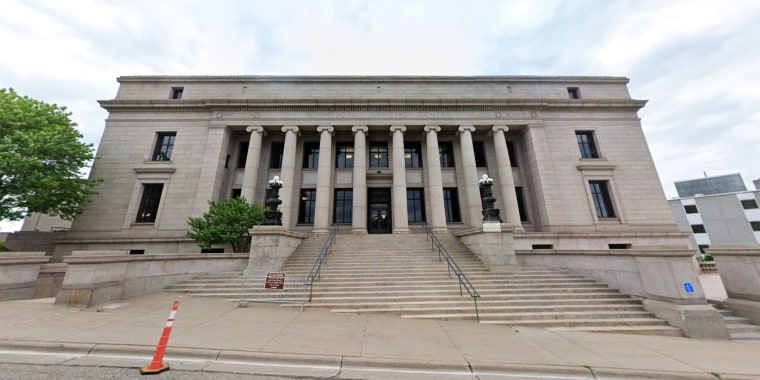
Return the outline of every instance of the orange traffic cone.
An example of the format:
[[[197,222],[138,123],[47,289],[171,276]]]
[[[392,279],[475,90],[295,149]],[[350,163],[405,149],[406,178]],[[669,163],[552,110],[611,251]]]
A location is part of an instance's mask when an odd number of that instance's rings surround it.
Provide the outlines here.
[[[175,300],[156,350],[153,360],[148,366],[141,368],[140,372],[142,375],[151,374],[157,374],[169,369],[169,365],[163,362],[163,358],[165,353],[166,347],[168,343],[169,337],[176,314],[178,308],[179,302]]]

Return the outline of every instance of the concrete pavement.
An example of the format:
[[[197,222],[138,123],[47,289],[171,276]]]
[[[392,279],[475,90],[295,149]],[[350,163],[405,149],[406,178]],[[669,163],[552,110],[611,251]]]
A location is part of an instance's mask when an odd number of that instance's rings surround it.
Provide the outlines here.
[[[490,379],[511,378],[582,379],[636,379],[640,378],[687,379],[760,379],[760,342],[696,340],[672,337],[556,331],[477,324],[473,321],[436,321],[403,319],[396,315],[374,314],[342,314],[308,308],[301,314],[296,307],[252,303],[246,308],[238,308],[234,302],[154,292],[97,308],[82,310],[56,306],[51,299],[0,302],[0,362],[130,367],[139,368],[149,364],[173,301],[178,298],[180,302],[165,361],[174,369],[356,379]]]

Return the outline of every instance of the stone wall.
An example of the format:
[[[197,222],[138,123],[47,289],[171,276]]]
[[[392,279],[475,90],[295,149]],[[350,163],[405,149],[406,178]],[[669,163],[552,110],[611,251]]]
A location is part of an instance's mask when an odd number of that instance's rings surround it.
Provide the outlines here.
[[[724,304],[736,314],[750,319],[755,323],[760,324],[760,245],[748,245],[744,246],[734,246],[712,247],[704,251],[712,255],[715,260],[728,297]]]
[[[67,264],[59,263],[48,263],[41,266],[37,280],[36,288],[34,293],[33,298],[46,298],[55,297],[62,286],[65,275],[66,274]]]
[[[56,298],[56,304],[77,307],[89,307],[132,296],[161,290],[182,280],[188,279],[198,274],[231,271],[242,271],[246,266],[248,254],[204,254],[196,253],[186,254],[130,255],[124,251],[75,251],[72,255],[63,259],[68,266],[62,287]]]
[[[45,256],[45,252],[2,252],[0,255],[0,301],[32,298],[34,294],[41,265],[49,261],[51,257]]]

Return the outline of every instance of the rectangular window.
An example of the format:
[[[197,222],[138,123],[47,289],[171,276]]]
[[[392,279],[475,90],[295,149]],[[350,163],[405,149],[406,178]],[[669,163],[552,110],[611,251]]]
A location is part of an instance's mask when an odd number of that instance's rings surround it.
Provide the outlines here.
[[[157,135],[156,143],[152,157],[152,161],[170,161],[172,155],[176,137],[176,132],[159,132]]]
[[[353,144],[349,143],[338,143],[336,147],[336,168],[353,168],[354,158],[354,148]]]
[[[405,168],[418,168],[422,167],[421,154],[421,146],[420,142],[405,141],[404,146],[404,150]]]
[[[423,195],[423,189],[419,188],[407,188],[407,200],[408,222],[424,222],[425,220],[424,200]]]
[[[155,222],[163,187],[163,184],[143,184],[143,192],[136,220],[136,223],[153,223]]]
[[[335,189],[334,214],[334,223],[352,223],[353,192],[352,189]]]
[[[269,168],[281,168],[282,164],[283,155],[284,147],[284,142],[272,142],[271,144],[270,159],[270,163]]]
[[[760,221],[751,221],[750,224],[753,231],[760,231]]]
[[[316,201],[316,189],[302,189],[301,191],[299,212],[298,223],[303,224],[313,224],[314,222],[315,207]]]
[[[476,167],[483,167],[483,168],[487,167],[486,155],[484,143],[483,141],[473,141],[473,148],[475,155]]]
[[[231,198],[237,198],[241,197],[242,193],[242,189],[232,189],[231,194]],[[248,200],[246,201],[250,202],[253,200]]]
[[[440,165],[442,168],[447,167],[454,167],[454,163],[453,146],[451,142],[439,142],[439,151]]]
[[[518,167],[518,162],[514,144],[512,141],[507,141],[508,156],[510,161],[511,167]]]
[[[532,247],[532,249],[536,250],[537,249],[550,249],[548,250],[554,249],[554,248],[553,244],[533,244]]]
[[[388,168],[388,149],[387,142],[370,142],[370,167],[379,168]]]
[[[142,255],[146,252],[145,251],[144,249],[131,249],[130,251],[129,249],[129,254],[132,255]]]
[[[241,142],[239,145],[238,157],[237,164],[237,168],[245,168],[247,157],[248,150],[249,146],[249,142],[245,141],[247,142]]]
[[[600,158],[596,146],[593,131],[576,131],[575,134],[582,158],[586,159],[591,158]]]
[[[693,233],[706,233],[706,229],[705,229],[704,225],[700,224],[695,224],[697,225],[691,225],[691,230],[692,228]]]
[[[304,142],[304,147],[303,168],[308,169],[314,169],[318,168],[319,154],[319,142]]]
[[[458,197],[457,188],[443,188],[444,207],[445,211],[446,222],[461,222],[461,218]]]
[[[518,207],[521,222],[522,221],[528,221],[526,207],[524,198],[523,189],[522,187],[516,186],[515,189]]]
[[[757,202],[753,199],[749,199],[747,200],[741,200],[741,202],[743,209],[756,209],[759,207],[758,206]]]
[[[697,206],[695,205],[685,205],[684,208],[685,213],[688,214],[695,214],[699,212]]]
[[[578,87],[568,87],[567,90],[569,99],[581,99],[579,89]]]
[[[597,215],[598,218],[614,218],[615,214],[612,205],[612,203],[607,181],[589,181],[589,184]]]
[[[171,99],[177,100],[182,99],[183,93],[183,87],[173,87],[171,91]]]

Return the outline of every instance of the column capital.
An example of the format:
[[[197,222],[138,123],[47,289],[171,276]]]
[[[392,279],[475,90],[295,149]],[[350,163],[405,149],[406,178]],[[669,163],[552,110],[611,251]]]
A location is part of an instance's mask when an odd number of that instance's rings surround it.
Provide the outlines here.
[[[266,133],[263,128],[262,126],[247,126],[245,130],[249,133],[255,132],[260,133],[263,135],[266,135]]]
[[[325,132],[325,131],[331,134],[332,136],[334,133],[334,127],[332,126],[321,125],[317,127],[317,132],[320,133]]]
[[[394,125],[390,127],[391,134],[397,131],[399,131],[403,133],[405,133],[407,129],[406,126],[402,125]]]
[[[466,132],[471,132],[469,133],[475,132],[476,129],[475,126],[471,125],[462,125],[458,128],[457,133],[458,134],[460,134]]]
[[[293,132],[297,134],[298,135],[300,135],[300,131],[298,127],[299,126],[291,125],[286,125],[281,128],[281,131],[284,133]]]
[[[368,131],[368,127],[365,125],[356,125],[351,128],[351,129],[354,134],[355,134],[358,132],[362,132],[366,134]]]
[[[509,127],[506,125],[494,125],[491,129],[491,133],[495,133],[496,132],[501,131],[505,133],[509,131]]]
[[[440,126],[434,125],[428,125],[424,127],[424,132],[430,132],[432,131],[438,133],[436,132],[440,132],[441,128]]]

